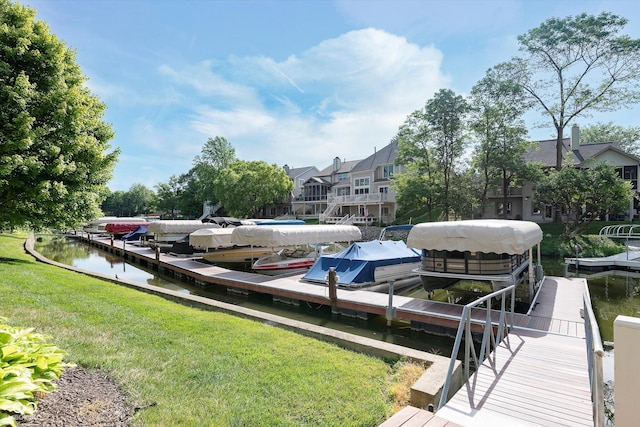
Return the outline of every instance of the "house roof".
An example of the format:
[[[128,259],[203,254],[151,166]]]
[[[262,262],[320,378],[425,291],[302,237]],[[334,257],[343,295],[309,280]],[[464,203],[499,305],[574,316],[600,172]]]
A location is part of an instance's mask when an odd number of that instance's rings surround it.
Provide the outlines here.
[[[373,170],[380,166],[385,165],[394,164],[397,154],[398,142],[395,140],[381,149],[376,151],[375,153],[361,161],[351,170],[351,173]]]
[[[288,171],[288,176],[292,178],[294,178],[303,174],[309,171],[310,170],[315,170],[316,174],[318,172],[317,168],[314,166],[305,166],[307,167],[291,168]]]
[[[341,162],[341,166],[339,170],[334,173],[338,174],[343,173],[348,173],[352,171],[352,169],[362,160],[355,160],[351,161],[345,161]],[[321,170],[316,176],[329,176],[333,174],[333,164]]]
[[[613,150],[629,157],[636,159],[636,157],[624,152],[620,147],[618,142],[595,143],[587,144],[580,144],[579,150],[571,150],[570,138],[563,138],[563,157],[569,155],[569,161],[575,166],[581,166],[588,160],[598,156],[605,151],[609,150]],[[530,149],[525,155],[525,160],[529,162],[538,162],[542,163],[543,167],[556,167],[556,139],[548,140],[538,141],[536,146]]]

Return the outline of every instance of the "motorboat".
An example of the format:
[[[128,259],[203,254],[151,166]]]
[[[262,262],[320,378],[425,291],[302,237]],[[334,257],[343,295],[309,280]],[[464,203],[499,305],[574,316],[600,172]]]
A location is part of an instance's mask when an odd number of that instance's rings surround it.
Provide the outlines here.
[[[115,237],[120,237],[136,230],[142,226],[147,227],[149,223],[145,222],[135,221],[137,222],[110,222],[105,225],[105,231]]]
[[[302,278],[303,281],[318,283],[326,283],[330,268],[334,268],[338,276],[337,285],[346,288],[366,288],[370,290],[379,291],[387,290],[392,281],[399,286],[394,289],[420,284],[420,279],[413,271],[420,266],[421,257],[418,251],[408,248],[403,240],[374,240],[366,242],[355,242],[343,251],[333,254],[322,255]]]
[[[251,266],[254,271],[272,275],[305,271],[312,266],[320,254],[327,251],[331,252],[336,243],[360,240],[362,236],[360,228],[349,225],[294,225],[267,225],[245,226],[234,229],[232,237],[232,241],[237,244],[266,248],[275,248],[271,253],[258,258]]]
[[[188,236],[194,231],[205,228],[216,228],[221,226],[213,223],[204,223],[199,220],[160,220],[149,223],[148,228],[148,233],[153,235],[152,239],[146,243],[153,249],[158,248],[163,252],[170,252],[176,242],[188,240]]]
[[[90,221],[83,227],[83,231],[92,234],[103,234],[107,232],[106,228],[107,224],[126,223],[137,223],[138,225],[149,222],[145,218],[141,217],[122,217],[109,216],[105,217],[101,217],[94,220]]]
[[[148,229],[148,224],[140,225],[135,229],[129,232],[122,235],[121,239],[125,241],[131,241],[142,240],[149,236]]]
[[[543,235],[539,226],[535,222],[525,221],[488,219],[422,223],[416,225],[410,230],[407,240],[407,247],[422,251],[421,265],[415,271],[421,278],[423,287],[427,291],[448,287],[460,280],[469,280],[490,281],[494,290],[520,283],[529,276],[531,294],[533,294],[533,284],[543,275],[540,263],[540,244]],[[533,248],[538,245],[538,262],[534,270],[533,259]]]

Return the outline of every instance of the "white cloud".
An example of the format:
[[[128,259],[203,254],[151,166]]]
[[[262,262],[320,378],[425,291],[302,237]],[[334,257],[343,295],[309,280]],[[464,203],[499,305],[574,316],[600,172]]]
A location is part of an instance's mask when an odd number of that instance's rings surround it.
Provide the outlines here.
[[[248,160],[258,159],[277,164],[326,166],[334,156],[358,160],[373,153],[373,147],[380,148],[388,143],[408,114],[421,107],[439,89],[448,85],[449,79],[440,72],[442,53],[433,47],[420,47],[402,38],[374,28],[348,32],[340,37],[324,41],[297,56],[291,56],[281,63],[265,57],[230,58],[225,66],[205,62],[179,71],[165,66],[160,70],[175,83],[184,84],[197,90],[199,98],[192,101],[190,127],[204,139],[222,135],[235,147],[238,157]]]

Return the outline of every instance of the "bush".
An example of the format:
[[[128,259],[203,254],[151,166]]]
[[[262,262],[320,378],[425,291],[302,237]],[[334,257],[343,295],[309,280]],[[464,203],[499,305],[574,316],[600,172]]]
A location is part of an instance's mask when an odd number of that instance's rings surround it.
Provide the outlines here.
[[[0,318],[0,426],[15,426],[15,420],[9,413],[15,413],[27,415],[32,414],[36,408],[36,397],[55,390],[58,386],[52,381],[60,377],[63,369],[71,365],[62,362],[66,353],[54,346],[45,342],[46,337],[33,332],[33,328],[22,329],[4,324],[5,319]]]

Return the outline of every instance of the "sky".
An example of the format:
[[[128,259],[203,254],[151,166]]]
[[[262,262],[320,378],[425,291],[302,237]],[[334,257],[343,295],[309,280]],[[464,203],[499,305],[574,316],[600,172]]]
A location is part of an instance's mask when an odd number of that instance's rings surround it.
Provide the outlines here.
[[[19,0],[37,11],[36,18],[47,23],[52,33],[73,50],[91,91],[108,106],[104,118],[116,132],[110,146],[122,150],[109,189],[126,191],[137,183],[151,188],[189,170],[209,138],[224,137],[234,148],[238,160],[259,160],[293,168],[315,166],[322,171],[336,156],[347,161],[365,158],[389,143],[409,114],[424,107],[437,91],[446,87],[465,97],[489,68],[518,54],[517,36],[537,27],[548,18],[612,12],[629,20],[624,33],[640,39],[640,9],[634,0],[334,0]],[[640,107],[578,120],[579,125],[612,121],[623,126],[638,126]],[[553,138],[552,128],[540,128],[541,116],[533,113],[526,116],[530,139]]]

